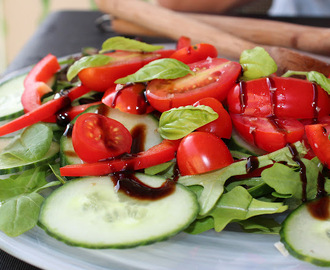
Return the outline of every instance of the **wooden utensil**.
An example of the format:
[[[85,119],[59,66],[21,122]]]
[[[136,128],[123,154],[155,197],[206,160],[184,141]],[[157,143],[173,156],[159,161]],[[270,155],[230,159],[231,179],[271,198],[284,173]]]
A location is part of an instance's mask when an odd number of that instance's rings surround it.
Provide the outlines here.
[[[325,28],[299,25],[291,23],[267,20],[263,19],[247,18],[220,15],[196,14],[185,13],[185,15],[213,26],[224,31],[253,42],[266,45],[286,47],[317,54],[329,56],[330,54],[330,28]],[[125,20],[114,18],[111,22],[114,31],[128,35],[161,36],[159,32],[155,32]]]
[[[193,43],[199,43],[203,42],[212,44],[216,46],[220,55],[231,58],[238,59],[242,51],[247,49],[251,49],[259,45],[243,39],[223,31],[205,23],[179,13],[151,4],[138,0],[95,0],[102,12],[108,13],[116,17],[135,23],[153,31],[158,32],[165,36],[176,40],[182,36],[190,37]],[[282,73],[288,70],[303,70],[301,71],[313,70],[321,72],[328,76],[330,73],[330,65],[317,59],[304,55],[292,50],[280,47],[272,46],[263,46],[275,60],[279,68],[278,73]]]

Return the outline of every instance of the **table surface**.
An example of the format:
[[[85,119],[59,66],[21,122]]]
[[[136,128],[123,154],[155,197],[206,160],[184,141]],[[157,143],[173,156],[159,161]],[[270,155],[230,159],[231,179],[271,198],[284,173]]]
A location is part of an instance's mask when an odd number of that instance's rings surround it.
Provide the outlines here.
[[[58,57],[65,56],[79,52],[83,47],[91,47],[100,48],[104,40],[117,34],[110,31],[101,31],[94,22],[103,14],[97,11],[60,11],[51,14],[42,24],[16,57],[10,64],[2,76],[4,76],[12,72],[29,66],[37,62],[47,54],[51,53]],[[0,250],[0,270],[34,270],[39,269],[20,260]],[[273,18],[272,19],[316,26],[330,27],[330,18],[286,18]],[[140,37],[144,42],[153,43],[164,43],[171,42],[171,40],[148,37]]]

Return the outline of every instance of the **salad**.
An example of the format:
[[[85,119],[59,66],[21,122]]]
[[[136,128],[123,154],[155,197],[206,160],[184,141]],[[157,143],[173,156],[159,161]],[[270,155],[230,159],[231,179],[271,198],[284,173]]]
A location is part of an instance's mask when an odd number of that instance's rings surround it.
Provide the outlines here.
[[[295,257],[322,266],[330,266],[329,250],[330,190],[329,172],[330,160],[330,79],[317,72],[290,71],[280,75],[276,75],[277,65],[264,49],[258,47],[243,52],[238,62],[220,58],[215,47],[210,44],[191,44],[190,39],[182,36],[175,49],[166,50],[161,47],[121,37],[113,37],[104,42],[101,50],[87,48],[80,55],[60,61],[51,54],[47,55],[27,73],[0,84],[0,93],[6,97],[2,103],[0,134],[0,230],[13,238],[24,233],[36,226],[40,226],[51,236],[70,245],[94,249],[115,248],[130,248],[162,241],[183,231],[192,234],[199,234],[209,230],[222,231],[231,223],[236,223],[246,232],[280,234],[282,244]]]

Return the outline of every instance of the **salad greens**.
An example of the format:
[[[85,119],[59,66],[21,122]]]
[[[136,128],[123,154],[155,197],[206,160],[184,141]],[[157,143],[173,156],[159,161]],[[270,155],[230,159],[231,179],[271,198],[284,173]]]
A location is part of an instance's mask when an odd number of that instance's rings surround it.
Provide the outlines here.
[[[227,144],[236,146],[230,149],[236,161],[225,168],[197,175],[179,176],[177,180],[195,194],[199,205],[198,216],[185,231],[192,234],[198,234],[211,229],[219,232],[231,223],[238,223],[246,232],[271,233],[278,233],[281,226],[273,216],[295,208],[303,202],[303,189],[306,188],[306,199],[311,200],[317,198],[318,186],[318,177],[323,168],[317,157],[311,160],[303,158],[307,150],[302,141],[292,144],[298,154],[294,157],[289,145],[274,152],[256,156],[256,169],[263,169],[261,175],[247,176],[247,170],[251,156],[247,154],[245,149],[236,145],[233,138]],[[23,164],[27,162],[34,166],[19,166],[20,173],[12,174],[14,170],[0,170],[5,176],[0,181],[0,230],[10,236],[16,237],[37,225],[41,206],[47,194],[55,187],[71,181],[60,176],[58,155],[61,150],[57,142],[58,138],[55,134],[64,133],[64,128],[53,129],[50,125],[38,123],[28,127],[11,139],[7,146],[0,150],[0,168],[9,164]],[[184,106],[166,111],[161,114],[157,131],[163,139],[176,140],[182,138],[198,128],[218,118],[218,114],[208,106],[201,105],[197,106]],[[146,65],[135,73],[117,80],[118,84],[145,82],[155,79],[173,79],[193,73],[186,64],[174,59],[165,58],[154,61]],[[275,62],[264,49],[258,47],[243,52],[239,61],[244,70],[242,79],[249,80],[273,74],[277,69]],[[101,52],[118,49],[151,52],[161,47],[117,37],[108,40],[103,44]],[[83,57],[72,64],[67,71],[67,78],[70,82],[84,68],[106,65],[111,61],[111,57],[100,54]],[[175,160],[144,169],[146,175],[156,175],[166,179],[175,175]],[[330,80],[318,72],[295,72],[291,71],[283,76],[304,75],[309,80],[318,84],[330,94]],[[299,157],[305,167],[307,182],[304,188],[301,178],[301,168],[295,159]],[[325,191],[330,194],[330,179],[325,175]],[[50,157],[50,152],[55,154]]]

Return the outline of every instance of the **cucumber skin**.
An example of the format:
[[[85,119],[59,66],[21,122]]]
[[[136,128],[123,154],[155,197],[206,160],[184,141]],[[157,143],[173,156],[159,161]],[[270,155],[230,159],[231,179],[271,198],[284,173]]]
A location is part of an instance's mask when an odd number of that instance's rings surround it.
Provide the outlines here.
[[[141,246],[150,245],[159,242],[167,240],[172,237],[183,231],[197,218],[199,211],[199,205],[197,200],[197,196],[187,187],[178,183],[177,184],[176,188],[181,188],[185,190],[191,194],[194,198],[195,205],[194,206],[196,210],[193,216],[191,216],[191,222],[186,224],[186,226],[179,229],[171,232],[158,238],[150,240],[147,239],[143,241],[117,245],[89,245],[82,242],[78,243],[78,242],[74,243],[49,230],[46,225],[43,224],[41,220],[42,218],[42,214],[40,214],[39,220],[37,224],[42,229],[50,236],[70,246],[77,247],[92,249],[127,249],[136,247]],[[84,177],[82,178],[75,178],[65,183],[66,186],[90,177]],[[59,189],[63,187],[63,185],[52,192],[51,196],[57,193]],[[46,206],[47,202],[46,200],[42,205],[40,213],[42,213],[42,209]]]
[[[43,158],[37,161],[29,162],[28,163],[12,167],[4,168],[0,168],[0,175],[10,174],[19,172],[34,168],[51,163],[56,160],[59,156],[59,145],[56,143],[54,141],[51,147],[55,148],[51,151],[54,151],[54,154],[46,158]]]
[[[308,207],[304,204],[302,204],[288,215],[286,219],[283,221],[281,229],[279,233],[280,235],[280,240],[284,245],[289,254],[298,259],[318,266],[325,267],[329,267],[330,265],[330,254],[329,257],[329,261],[326,261],[313,257],[303,254],[295,249],[291,244],[286,241],[286,233],[287,233],[285,229],[289,222],[292,217],[293,219],[295,215],[299,215],[301,210],[306,207]]]

